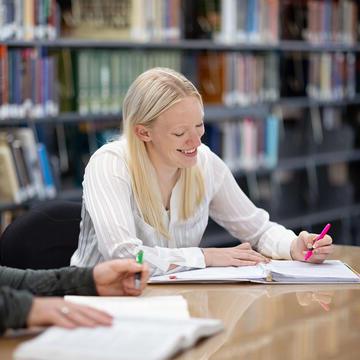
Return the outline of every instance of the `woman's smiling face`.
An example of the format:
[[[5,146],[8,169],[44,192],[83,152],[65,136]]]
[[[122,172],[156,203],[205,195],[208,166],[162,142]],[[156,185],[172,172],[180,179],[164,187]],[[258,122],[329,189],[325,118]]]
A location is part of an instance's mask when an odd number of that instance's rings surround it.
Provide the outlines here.
[[[168,109],[156,119],[150,127],[142,130],[147,132],[148,138],[144,139],[149,156],[155,167],[184,168],[188,168],[197,164],[197,149],[201,144],[201,138],[204,134],[203,111],[202,107],[199,101],[196,97],[187,97]]]

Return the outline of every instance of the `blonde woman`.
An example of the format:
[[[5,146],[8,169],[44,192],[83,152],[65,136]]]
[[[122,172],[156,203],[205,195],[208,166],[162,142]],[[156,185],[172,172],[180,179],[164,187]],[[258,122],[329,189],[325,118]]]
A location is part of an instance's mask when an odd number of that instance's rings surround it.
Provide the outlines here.
[[[312,245],[316,235],[301,231],[299,236],[280,225],[269,221],[269,214],[252,203],[239,187],[225,163],[200,141],[204,131],[204,113],[202,99],[194,85],[181,74],[166,68],[153,68],[140,75],[129,88],[123,106],[124,135],[117,141],[104,145],[92,156],[86,168],[83,184],[83,197],[82,220],[78,248],[72,257],[71,264],[77,266],[92,266],[102,261],[115,258],[133,258],[142,248],[146,260],[157,274],[180,268],[203,268],[207,266],[242,266],[266,262],[268,258],[302,260],[307,247]],[[207,224],[209,216],[243,243],[233,248],[198,248]],[[331,237],[327,235],[317,242],[316,254],[309,261],[322,262],[333,250]]]

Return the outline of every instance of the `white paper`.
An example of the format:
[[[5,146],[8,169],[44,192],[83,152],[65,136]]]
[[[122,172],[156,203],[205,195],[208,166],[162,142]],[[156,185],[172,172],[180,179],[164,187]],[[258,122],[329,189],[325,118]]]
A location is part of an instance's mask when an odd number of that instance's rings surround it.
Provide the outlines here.
[[[80,304],[87,305],[107,312],[114,317],[120,319],[126,317],[137,318],[176,319],[188,319],[190,316],[186,300],[180,295],[176,295],[172,296],[135,297],[109,297],[87,296],[65,296],[65,300]]]
[[[286,281],[291,281],[291,279],[298,281],[308,281],[312,282],[321,281],[327,282],[331,281],[338,282],[344,282],[359,281],[359,276],[351,270],[339,260],[327,260],[320,264],[312,264],[314,263],[295,261],[273,260],[266,266],[271,271],[273,278]]]

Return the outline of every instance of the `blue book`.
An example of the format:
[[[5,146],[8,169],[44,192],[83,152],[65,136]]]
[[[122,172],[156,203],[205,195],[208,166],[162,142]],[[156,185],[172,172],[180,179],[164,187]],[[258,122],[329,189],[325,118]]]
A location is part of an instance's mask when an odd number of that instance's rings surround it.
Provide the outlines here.
[[[251,40],[251,37],[258,31],[257,26],[258,28],[257,21],[258,14],[257,12],[258,8],[257,4],[257,0],[248,0],[247,7],[247,15],[246,30],[248,38]]]
[[[265,145],[265,156],[267,167],[271,168],[275,167],[278,161],[278,154],[279,132],[279,120],[275,115],[270,115],[266,120],[266,127],[265,136],[266,140]]]
[[[54,180],[52,173],[51,168],[46,149],[45,145],[42,143],[38,143],[37,147],[37,151],[41,170],[42,175],[44,184],[45,196],[48,198],[54,198],[56,195],[56,190]]]

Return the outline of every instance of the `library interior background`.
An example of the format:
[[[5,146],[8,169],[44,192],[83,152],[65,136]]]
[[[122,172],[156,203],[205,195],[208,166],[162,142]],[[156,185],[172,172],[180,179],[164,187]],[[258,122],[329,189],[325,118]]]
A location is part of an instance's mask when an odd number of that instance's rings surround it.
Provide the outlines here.
[[[228,164],[240,186],[255,204],[268,210],[272,219],[296,231],[305,230],[319,233],[326,223],[332,222],[331,234],[336,244],[360,245],[360,3],[354,0],[151,0],[1,0],[0,6],[0,234],[16,217],[42,202],[60,199],[80,202],[82,195],[81,184],[85,167],[92,153],[121,134],[122,102],[129,86],[140,73],[155,66],[169,67],[182,73],[194,83],[202,95],[205,109],[205,134],[202,140]],[[210,244],[230,245],[236,240],[210,220],[204,239]]]

